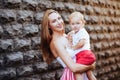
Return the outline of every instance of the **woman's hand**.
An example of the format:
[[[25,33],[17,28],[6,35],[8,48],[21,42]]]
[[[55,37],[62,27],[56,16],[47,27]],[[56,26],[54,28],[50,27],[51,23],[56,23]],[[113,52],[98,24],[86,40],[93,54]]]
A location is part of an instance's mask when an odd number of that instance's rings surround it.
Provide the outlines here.
[[[91,66],[91,70],[94,70],[96,66],[96,62],[94,62]]]

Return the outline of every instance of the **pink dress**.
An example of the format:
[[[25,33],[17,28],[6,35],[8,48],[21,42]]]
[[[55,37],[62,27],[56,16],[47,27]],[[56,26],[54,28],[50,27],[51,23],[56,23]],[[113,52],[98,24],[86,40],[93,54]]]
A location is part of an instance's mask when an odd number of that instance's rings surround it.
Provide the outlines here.
[[[65,67],[61,78],[59,79],[62,80],[76,80],[74,75],[72,71],[67,67],[66,68]]]
[[[72,71],[67,67],[66,68],[65,67],[61,78],[59,79],[62,80],[76,80],[74,75]],[[88,78],[86,74],[87,73],[82,73],[83,80],[88,80]]]

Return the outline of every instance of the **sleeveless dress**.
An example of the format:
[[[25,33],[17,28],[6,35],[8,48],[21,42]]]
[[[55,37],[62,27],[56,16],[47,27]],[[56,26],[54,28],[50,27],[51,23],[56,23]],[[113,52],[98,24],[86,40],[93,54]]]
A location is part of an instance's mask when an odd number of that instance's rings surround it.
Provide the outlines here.
[[[63,73],[60,79],[61,80],[76,80],[74,74],[64,63],[61,59],[60,57],[55,58],[57,59],[57,60],[63,67],[64,68]],[[68,48],[66,48],[67,51],[71,57],[74,62],[76,62],[76,58],[75,54],[74,54],[72,49]],[[84,80],[88,80],[87,75],[86,77],[86,73],[82,73],[83,78]]]

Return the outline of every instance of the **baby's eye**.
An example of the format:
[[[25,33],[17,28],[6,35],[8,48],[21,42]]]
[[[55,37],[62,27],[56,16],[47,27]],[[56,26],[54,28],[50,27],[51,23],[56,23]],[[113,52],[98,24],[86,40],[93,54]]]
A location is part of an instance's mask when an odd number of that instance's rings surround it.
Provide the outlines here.
[[[78,25],[81,23],[76,23]]]
[[[74,23],[71,23],[71,25],[74,25]]]

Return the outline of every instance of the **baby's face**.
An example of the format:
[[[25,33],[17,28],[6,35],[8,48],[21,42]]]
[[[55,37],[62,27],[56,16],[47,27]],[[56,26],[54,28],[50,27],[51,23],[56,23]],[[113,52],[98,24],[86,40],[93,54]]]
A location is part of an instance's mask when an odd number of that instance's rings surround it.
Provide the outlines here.
[[[70,19],[70,25],[71,29],[75,31],[76,32],[77,32],[83,27],[83,23],[81,19],[77,17],[74,17]]]

